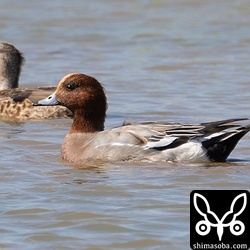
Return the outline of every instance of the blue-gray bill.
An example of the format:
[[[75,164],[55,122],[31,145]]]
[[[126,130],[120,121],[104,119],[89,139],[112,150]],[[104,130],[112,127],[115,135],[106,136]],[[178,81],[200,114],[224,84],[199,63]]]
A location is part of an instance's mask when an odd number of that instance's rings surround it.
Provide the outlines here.
[[[47,97],[32,104],[34,106],[48,106],[59,105],[59,103],[56,98],[56,94],[55,93],[51,94],[51,95]]]

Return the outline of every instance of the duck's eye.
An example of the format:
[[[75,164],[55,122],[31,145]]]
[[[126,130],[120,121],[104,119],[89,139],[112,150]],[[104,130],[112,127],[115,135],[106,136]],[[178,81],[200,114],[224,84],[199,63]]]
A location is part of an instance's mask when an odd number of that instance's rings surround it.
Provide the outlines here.
[[[69,84],[67,84],[66,87],[67,90],[70,91],[74,90],[76,87],[77,86],[73,83]]]

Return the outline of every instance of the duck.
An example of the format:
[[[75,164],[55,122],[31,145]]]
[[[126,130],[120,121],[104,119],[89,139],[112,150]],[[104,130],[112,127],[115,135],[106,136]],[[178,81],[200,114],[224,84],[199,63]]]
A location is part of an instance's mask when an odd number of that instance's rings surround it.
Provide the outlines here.
[[[73,73],[67,75],[61,79],[54,93],[43,99],[32,104],[36,106],[63,105],[73,112],[73,122],[70,130],[63,141],[61,149],[61,158],[72,163],[79,164],[117,162],[181,162],[185,163],[198,162],[224,162],[242,137],[250,131],[250,124],[243,126],[236,124],[240,121],[249,119],[245,118],[230,119],[219,121],[196,124],[184,124],[172,122],[158,122],[154,121],[138,122],[126,122],[120,126],[105,130],[104,128],[107,106],[107,100],[104,88],[100,82],[91,76],[79,73]]]
[[[50,107],[34,107],[32,103],[51,94],[55,91],[56,87],[54,86],[43,86],[35,88],[19,88],[19,79],[22,67],[25,60],[23,55],[14,45],[7,43],[0,43],[0,120],[33,120],[40,119],[61,118],[72,117],[72,112],[66,108],[62,106]]]

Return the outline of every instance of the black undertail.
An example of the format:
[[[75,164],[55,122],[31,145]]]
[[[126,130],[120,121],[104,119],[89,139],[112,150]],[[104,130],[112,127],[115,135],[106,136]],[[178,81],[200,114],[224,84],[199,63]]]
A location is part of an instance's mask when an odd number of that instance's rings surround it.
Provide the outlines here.
[[[231,132],[229,132],[210,139],[202,142],[202,146],[207,150],[207,154],[208,158],[212,161],[222,162],[226,161],[227,158],[235,147],[239,141],[245,134],[249,132],[250,128],[250,127],[243,127]]]

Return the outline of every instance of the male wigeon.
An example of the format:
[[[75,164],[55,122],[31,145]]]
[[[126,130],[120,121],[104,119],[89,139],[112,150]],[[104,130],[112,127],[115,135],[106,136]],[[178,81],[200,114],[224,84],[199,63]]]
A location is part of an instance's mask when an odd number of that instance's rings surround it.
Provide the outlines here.
[[[56,87],[21,88],[23,89],[18,88],[19,77],[21,72],[21,68],[24,61],[24,57],[23,57],[21,52],[12,45],[7,43],[0,43],[0,119],[16,119],[20,120],[37,119],[57,118],[66,117],[72,117],[72,113],[66,108],[62,106],[50,107],[36,107],[32,106],[32,102],[34,102],[42,98],[44,98],[55,91]]]
[[[158,161],[179,162],[222,161],[225,161],[238,142],[250,129],[250,124],[242,127],[231,123],[238,121],[248,119],[232,119],[228,120],[197,124],[188,124],[156,122],[128,123],[112,129],[104,131],[104,124],[107,106],[105,91],[101,84],[93,77],[83,74],[74,73],[67,75],[61,79],[55,92],[46,98],[33,104],[34,106],[61,105],[65,106],[73,112],[73,124],[71,129],[66,136],[62,145],[62,158],[73,163],[104,162],[127,161],[143,161],[154,162]]]

